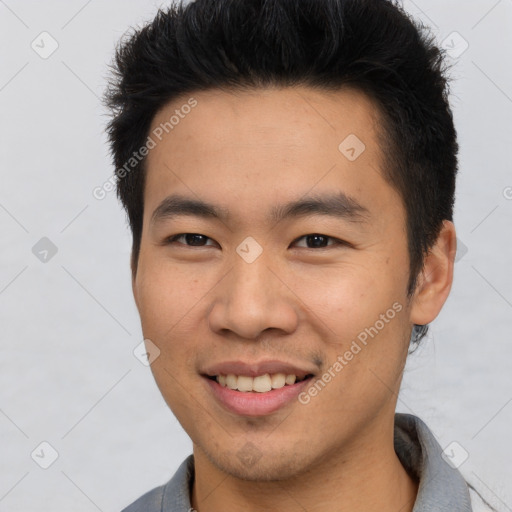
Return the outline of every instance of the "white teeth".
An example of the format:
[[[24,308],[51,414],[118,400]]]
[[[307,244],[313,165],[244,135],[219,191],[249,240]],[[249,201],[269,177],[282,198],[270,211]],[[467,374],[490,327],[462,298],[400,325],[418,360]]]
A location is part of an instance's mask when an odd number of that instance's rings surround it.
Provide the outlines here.
[[[232,374],[228,374],[226,377],[226,386],[231,389],[237,389],[237,378],[236,376]],[[218,381],[218,376],[217,379]]]
[[[294,384],[296,380],[296,376],[294,375],[287,375],[285,380],[286,384],[290,385]]]
[[[269,373],[253,378],[249,376],[237,375],[232,374],[215,376],[217,381],[221,386],[234,390],[237,390],[243,392],[267,392],[273,389],[278,389],[283,387],[286,385],[293,385],[297,379],[296,375],[280,373],[270,375]]]
[[[280,388],[284,386],[286,382],[286,375],[282,373],[280,373],[272,375],[271,380],[271,384],[272,388],[276,389]]]
[[[267,392],[271,390],[272,388],[270,375],[268,374],[264,374],[266,375],[259,376],[252,379],[252,390],[258,392]]]
[[[249,376],[238,376],[237,383],[237,390],[245,392],[252,391],[253,385],[253,380],[254,379]]]

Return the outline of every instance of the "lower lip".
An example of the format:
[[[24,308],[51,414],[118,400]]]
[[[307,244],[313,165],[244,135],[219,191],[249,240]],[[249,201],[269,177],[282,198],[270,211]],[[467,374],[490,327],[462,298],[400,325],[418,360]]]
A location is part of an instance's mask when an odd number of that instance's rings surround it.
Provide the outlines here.
[[[281,388],[262,393],[258,392],[243,392],[232,390],[226,387],[221,386],[217,381],[204,377],[214,395],[221,404],[230,411],[240,415],[251,416],[260,416],[270,414],[276,411],[295,400],[300,393],[311,381],[311,377],[292,385],[286,385]]]

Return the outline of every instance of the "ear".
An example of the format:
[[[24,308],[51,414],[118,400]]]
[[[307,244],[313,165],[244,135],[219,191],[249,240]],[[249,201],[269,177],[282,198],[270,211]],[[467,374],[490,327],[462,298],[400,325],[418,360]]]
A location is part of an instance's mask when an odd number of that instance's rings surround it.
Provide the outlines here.
[[[136,286],[136,277],[137,271],[136,266],[134,262],[133,251],[132,252],[130,261],[131,275],[132,292],[135,302],[137,309],[139,310],[138,300]]]
[[[418,283],[413,297],[410,318],[411,323],[422,325],[430,323],[437,317],[445,302],[450,292],[453,280],[453,273],[456,250],[456,234],[453,222],[444,220],[438,239],[426,257],[423,269],[418,277]]]

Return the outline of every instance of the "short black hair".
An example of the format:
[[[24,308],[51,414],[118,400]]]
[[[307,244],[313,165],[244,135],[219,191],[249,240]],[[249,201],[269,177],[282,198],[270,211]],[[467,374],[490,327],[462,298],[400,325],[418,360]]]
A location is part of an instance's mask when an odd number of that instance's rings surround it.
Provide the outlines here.
[[[129,172],[117,173],[145,142],[155,114],[170,101],[196,91],[215,89],[234,90],[301,85],[327,91],[350,87],[365,93],[377,106],[380,122],[378,128],[379,142],[384,159],[382,173],[387,182],[397,190],[405,207],[408,250],[410,263],[407,296],[411,298],[428,252],[437,240],[444,219],[452,221],[457,167],[458,144],[448,97],[449,89],[448,68],[443,49],[438,47],[428,27],[410,17],[395,0],[196,0],[186,4],[174,4],[158,11],[153,20],[123,37],[117,47],[104,100],[112,115],[107,129],[117,177],[117,194],[126,211],[132,234],[132,272],[136,272],[142,232],[145,159],[137,162]],[[417,344],[427,333],[428,325],[414,327],[411,344]]]

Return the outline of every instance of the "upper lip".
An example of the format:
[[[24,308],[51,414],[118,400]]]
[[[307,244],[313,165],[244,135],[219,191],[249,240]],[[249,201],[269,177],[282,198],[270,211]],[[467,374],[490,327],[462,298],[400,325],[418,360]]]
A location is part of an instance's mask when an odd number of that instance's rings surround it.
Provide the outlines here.
[[[300,367],[294,364],[276,360],[266,360],[264,361],[247,363],[242,361],[228,361],[222,362],[212,365],[205,369],[202,373],[209,377],[213,377],[221,374],[226,375],[231,374],[249,376],[254,377],[268,373],[269,374],[283,373],[287,375],[294,374],[300,379],[315,372],[304,367]]]

